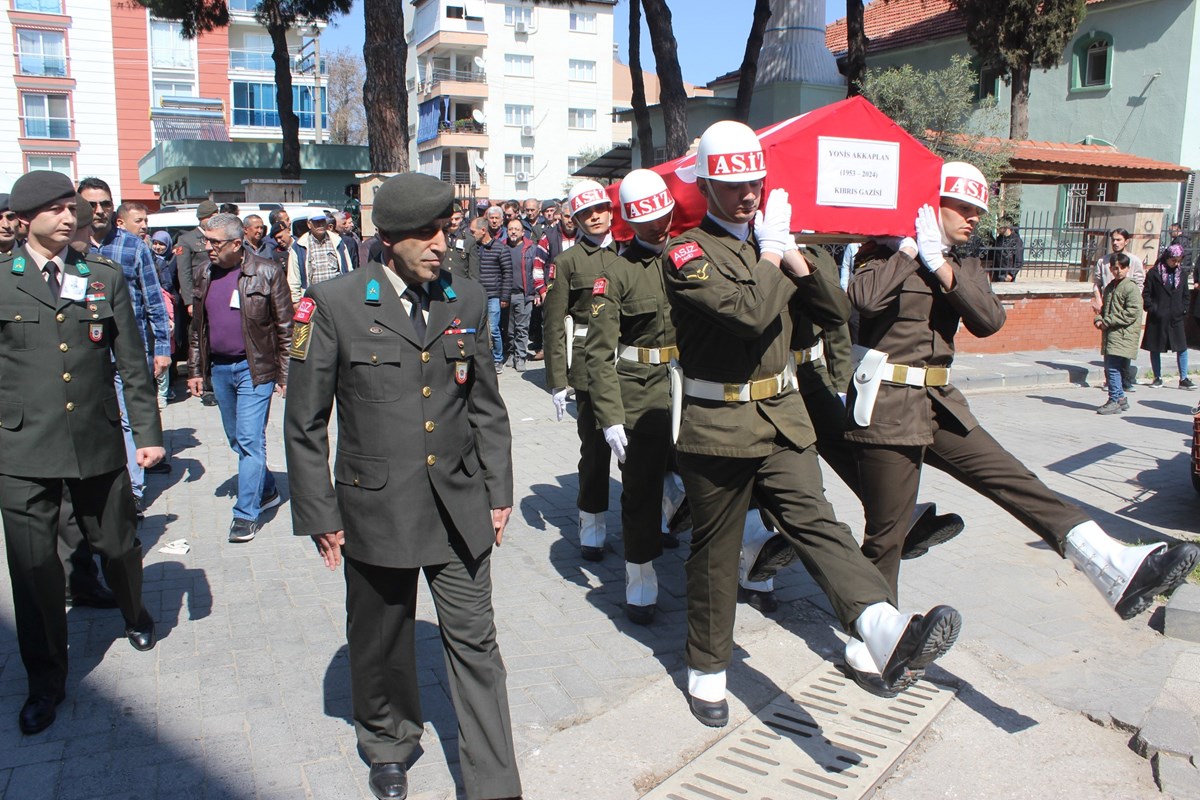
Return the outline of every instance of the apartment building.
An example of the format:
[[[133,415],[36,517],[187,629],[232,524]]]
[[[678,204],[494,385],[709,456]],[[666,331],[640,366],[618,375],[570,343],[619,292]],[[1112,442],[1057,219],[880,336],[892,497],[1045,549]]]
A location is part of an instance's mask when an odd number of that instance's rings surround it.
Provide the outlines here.
[[[414,0],[410,46],[410,91],[418,103],[414,135],[417,169],[457,185],[461,195],[500,198],[564,196],[573,179],[568,177],[594,154],[606,152],[613,144],[613,0],[580,1],[568,7],[553,7],[514,0]]]

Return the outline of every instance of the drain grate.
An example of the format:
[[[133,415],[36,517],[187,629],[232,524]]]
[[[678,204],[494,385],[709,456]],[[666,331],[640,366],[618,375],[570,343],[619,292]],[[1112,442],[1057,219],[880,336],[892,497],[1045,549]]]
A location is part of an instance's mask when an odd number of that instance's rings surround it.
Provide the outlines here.
[[[863,691],[833,667],[823,664],[746,722],[731,731],[702,754],[645,796],[643,800],[794,800],[798,798],[820,798],[824,800],[856,800],[870,794],[925,729],[951,701],[953,692],[924,680],[892,699],[877,698]]]

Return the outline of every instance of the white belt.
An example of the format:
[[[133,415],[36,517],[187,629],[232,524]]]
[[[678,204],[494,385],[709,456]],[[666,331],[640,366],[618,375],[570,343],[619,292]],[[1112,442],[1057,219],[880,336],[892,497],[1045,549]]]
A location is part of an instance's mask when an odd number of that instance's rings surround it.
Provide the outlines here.
[[[574,337],[579,338],[583,338],[587,336],[588,330],[588,326],[576,326],[573,333]]]
[[[818,340],[812,347],[806,349],[793,351],[795,361],[798,366],[816,361],[822,358],[824,354],[822,340]]]
[[[677,346],[672,345],[656,348],[648,348],[629,345],[622,347],[618,352],[619,358],[632,362],[655,365],[667,364],[672,358],[678,358],[679,351]]]
[[[890,383],[917,387],[936,386],[944,386],[949,384],[950,368],[938,367],[920,368],[888,363],[883,366],[883,380]]]
[[[793,387],[794,375],[794,365],[789,363],[782,372],[770,377],[741,384],[730,384],[683,377],[683,393],[694,398],[724,402],[745,402],[769,399],[779,395]]]

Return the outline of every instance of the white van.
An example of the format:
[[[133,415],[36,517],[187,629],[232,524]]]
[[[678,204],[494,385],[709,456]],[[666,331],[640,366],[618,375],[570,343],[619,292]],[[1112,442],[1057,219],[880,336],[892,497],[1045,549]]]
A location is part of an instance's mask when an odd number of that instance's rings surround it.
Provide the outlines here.
[[[184,231],[195,228],[198,224],[195,204],[185,206],[166,206],[148,216],[149,232],[165,230],[174,238]],[[242,220],[252,214],[258,214],[268,226],[270,212],[281,208],[287,211],[293,223],[317,213],[338,213],[333,207],[322,203],[297,204],[265,203],[237,203]]]

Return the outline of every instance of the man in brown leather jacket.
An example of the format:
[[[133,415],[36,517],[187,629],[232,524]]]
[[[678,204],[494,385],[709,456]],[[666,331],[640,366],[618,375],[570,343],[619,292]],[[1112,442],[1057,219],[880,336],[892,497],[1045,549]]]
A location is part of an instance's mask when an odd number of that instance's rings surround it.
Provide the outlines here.
[[[273,393],[285,396],[294,310],[285,272],[276,262],[243,250],[243,223],[233,214],[216,214],[200,226],[210,263],[197,274],[189,356],[189,391],[197,397],[202,393],[205,376],[210,378],[228,441],[239,459],[238,492],[229,533],[229,542],[249,542],[260,527],[259,514],[282,502],[273,477],[267,468],[265,432]]]

